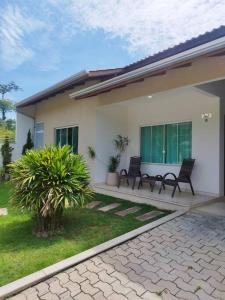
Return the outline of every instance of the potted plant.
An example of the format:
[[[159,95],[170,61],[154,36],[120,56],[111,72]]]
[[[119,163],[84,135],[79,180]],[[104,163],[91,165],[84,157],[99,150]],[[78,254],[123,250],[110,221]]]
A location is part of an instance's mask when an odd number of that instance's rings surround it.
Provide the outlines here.
[[[128,137],[120,135],[117,135],[117,136],[113,141],[114,146],[116,150],[116,155],[110,156],[108,166],[108,171],[106,179],[106,184],[112,186],[116,186],[118,183],[118,176],[117,169],[119,166],[121,159],[122,154],[126,151],[126,147],[127,147],[129,142]]]

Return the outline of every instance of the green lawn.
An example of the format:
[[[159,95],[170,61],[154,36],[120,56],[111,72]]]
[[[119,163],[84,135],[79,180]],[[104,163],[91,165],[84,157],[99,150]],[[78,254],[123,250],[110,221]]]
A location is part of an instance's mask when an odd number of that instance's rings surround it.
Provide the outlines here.
[[[0,207],[7,207],[10,215],[0,217],[0,286],[5,284],[48,266],[68,257],[72,256],[101,243],[148,223],[137,221],[133,216],[155,209],[153,206],[137,204],[143,208],[138,213],[122,218],[117,216],[113,213],[116,210],[106,213],[95,210],[83,209],[71,209],[66,211],[65,216],[65,226],[64,230],[60,235],[47,239],[35,237],[32,233],[33,225],[31,215],[26,213],[22,213],[11,207],[9,202],[10,192],[10,184],[0,184]],[[127,208],[135,204],[127,201],[103,195],[96,194],[95,198],[105,203],[120,202],[121,204],[120,208]],[[165,216],[169,211],[163,211]]]

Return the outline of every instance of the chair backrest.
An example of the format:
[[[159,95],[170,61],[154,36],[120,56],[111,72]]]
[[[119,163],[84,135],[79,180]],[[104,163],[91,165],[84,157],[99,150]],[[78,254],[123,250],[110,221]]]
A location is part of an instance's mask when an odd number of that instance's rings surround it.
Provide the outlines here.
[[[195,159],[184,159],[182,163],[181,168],[179,173],[179,177],[183,177],[190,178],[191,176],[195,161]]]
[[[130,158],[130,162],[128,171],[128,175],[131,176],[139,176],[140,174],[141,162],[141,158],[137,156],[134,156]]]

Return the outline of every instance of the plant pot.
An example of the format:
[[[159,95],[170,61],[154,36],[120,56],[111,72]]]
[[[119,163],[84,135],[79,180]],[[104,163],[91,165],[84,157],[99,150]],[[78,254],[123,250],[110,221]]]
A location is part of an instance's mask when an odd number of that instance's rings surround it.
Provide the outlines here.
[[[118,182],[118,173],[116,172],[110,173],[112,172],[108,172],[107,175],[106,180],[106,184],[110,186],[117,186]]]

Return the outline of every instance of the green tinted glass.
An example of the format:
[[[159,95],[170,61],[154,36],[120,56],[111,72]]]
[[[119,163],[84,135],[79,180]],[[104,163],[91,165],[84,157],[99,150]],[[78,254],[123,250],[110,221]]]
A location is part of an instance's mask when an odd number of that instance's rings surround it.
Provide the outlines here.
[[[176,123],[174,124],[169,124],[165,125],[165,153],[166,157],[165,159],[167,164],[175,164],[177,163],[178,153],[178,127]]]
[[[151,157],[151,162],[154,163],[163,163],[163,158],[164,140],[164,125],[160,125],[156,126],[152,126],[152,138]]]
[[[178,142],[178,158],[180,164],[183,160],[184,159],[193,157],[192,156],[192,122],[186,122],[182,123],[179,123],[178,126],[178,137],[179,135]]]
[[[140,150],[142,162],[150,162],[151,160],[151,126],[141,127],[141,148]]]

